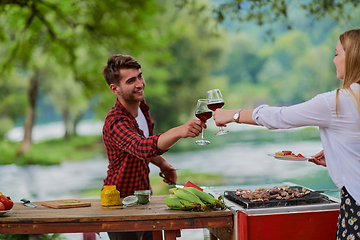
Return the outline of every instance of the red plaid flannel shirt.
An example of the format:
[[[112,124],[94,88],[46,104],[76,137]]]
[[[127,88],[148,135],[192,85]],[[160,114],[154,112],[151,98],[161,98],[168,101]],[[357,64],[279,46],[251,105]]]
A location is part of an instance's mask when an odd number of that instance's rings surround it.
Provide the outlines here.
[[[108,113],[103,128],[103,141],[105,146],[108,159],[108,166],[107,175],[104,181],[104,185],[116,185],[122,197],[133,195],[134,190],[145,190],[150,189],[149,172],[150,172],[149,163],[151,159],[166,152],[157,148],[157,142],[160,134],[153,135],[153,131],[154,125],[151,119],[148,106],[145,101],[141,102],[140,107],[148,123],[149,131],[149,138],[144,137],[143,131],[139,127],[136,120],[121,104],[118,99],[112,109]]]

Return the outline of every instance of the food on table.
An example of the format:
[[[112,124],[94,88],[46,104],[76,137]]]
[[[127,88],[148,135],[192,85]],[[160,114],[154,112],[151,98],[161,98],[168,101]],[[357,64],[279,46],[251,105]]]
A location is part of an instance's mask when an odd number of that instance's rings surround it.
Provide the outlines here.
[[[150,190],[137,190],[133,192],[135,193],[134,194],[138,199],[137,204],[141,205],[145,205],[149,203],[150,202],[150,198],[151,192]]]
[[[197,189],[203,191],[203,189],[197,185],[190,181],[186,181],[188,182],[183,186],[186,187],[192,187]]]
[[[4,209],[0,211],[7,210],[11,210],[13,207],[14,203],[9,196],[4,195],[1,191],[0,194],[0,204],[1,202],[4,206]],[[0,209],[2,209],[2,206],[0,206]]]
[[[193,187],[187,187],[183,188],[191,192],[197,196],[202,202],[206,204],[210,204],[210,206],[221,207],[222,202],[214,198],[214,197],[207,193],[203,191],[197,189]]]
[[[205,205],[200,199],[200,198],[193,193],[186,189],[182,188],[173,188],[169,190],[170,194],[173,194],[175,197],[192,202],[194,202],[200,204],[201,206],[205,206]]]
[[[116,189],[116,185],[105,185],[101,191],[100,196],[100,202],[102,206],[113,206],[120,205],[120,192]]]
[[[165,204],[170,208],[176,210],[190,210],[199,209],[199,207],[200,207],[198,203],[192,202],[182,199],[180,199],[176,197],[166,197],[164,200]]]
[[[304,156],[303,155],[299,153],[300,154],[296,154],[291,151],[278,151],[280,152],[276,152],[275,155],[276,156],[280,156],[295,157],[304,158]]]
[[[173,188],[169,190],[170,196],[165,198],[164,201],[167,206],[172,209],[179,210],[203,211],[207,211],[216,210],[220,209],[223,210],[227,208],[227,207],[220,196],[219,199],[214,198],[213,196],[198,189],[193,187],[186,187],[182,188]]]
[[[237,189],[236,193],[235,194],[242,198],[249,199],[251,202],[268,201],[271,199],[286,200],[296,197],[302,197],[311,193],[312,192],[308,189],[304,188],[292,188],[288,186],[279,186],[281,187],[267,188],[258,188],[254,190],[246,189]]]

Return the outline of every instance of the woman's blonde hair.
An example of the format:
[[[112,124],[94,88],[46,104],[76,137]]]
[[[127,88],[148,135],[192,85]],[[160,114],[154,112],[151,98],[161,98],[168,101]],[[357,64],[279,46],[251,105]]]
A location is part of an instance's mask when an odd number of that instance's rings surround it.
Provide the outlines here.
[[[352,83],[356,83],[360,84],[360,29],[353,29],[345,32],[339,36],[340,43],[341,43],[345,52],[345,68],[343,82],[341,89],[345,89],[349,91],[354,98],[357,104],[360,113],[360,93],[354,93],[350,87]],[[338,114],[338,94],[340,89],[337,89],[336,104],[336,111]]]

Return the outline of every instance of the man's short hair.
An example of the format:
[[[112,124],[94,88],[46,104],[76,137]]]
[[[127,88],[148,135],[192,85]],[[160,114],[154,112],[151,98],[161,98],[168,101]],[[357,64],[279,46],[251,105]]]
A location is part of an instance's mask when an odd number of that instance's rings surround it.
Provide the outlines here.
[[[107,65],[103,67],[102,74],[108,84],[108,85],[113,84],[117,84],[121,78],[120,73],[120,69],[129,69],[133,68],[140,69],[141,65],[138,63],[136,59],[129,55],[115,54],[108,58],[107,63]]]

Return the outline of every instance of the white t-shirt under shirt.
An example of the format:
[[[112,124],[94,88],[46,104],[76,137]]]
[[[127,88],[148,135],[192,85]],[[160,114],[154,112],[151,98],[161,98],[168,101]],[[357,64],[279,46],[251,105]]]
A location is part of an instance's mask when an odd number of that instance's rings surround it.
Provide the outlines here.
[[[339,93],[338,116],[336,113],[336,90],[317,95],[312,99],[306,102],[291,106],[285,107],[273,107],[266,105],[262,105],[256,108],[253,113],[253,120],[258,124],[271,130],[276,129],[286,129],[307,126],[318,126],[320,130],[320,135],[326,160],[327,167],[330,175],[336,186],[340,188],[344,186],[355,200],[360,204],[360,117],[358,107],[349,91],[341,89]],[[351,85],[351,89],[358,95],[360,90],[360,85],[356,83]]]
[[[147,122],[145,117],[143,113],[139,107],[138,110],[138,117],[137,115],[136,120],[138,124],[140,129],[144,132],[144,136],[147,137],[149,137],[149,130]]]

